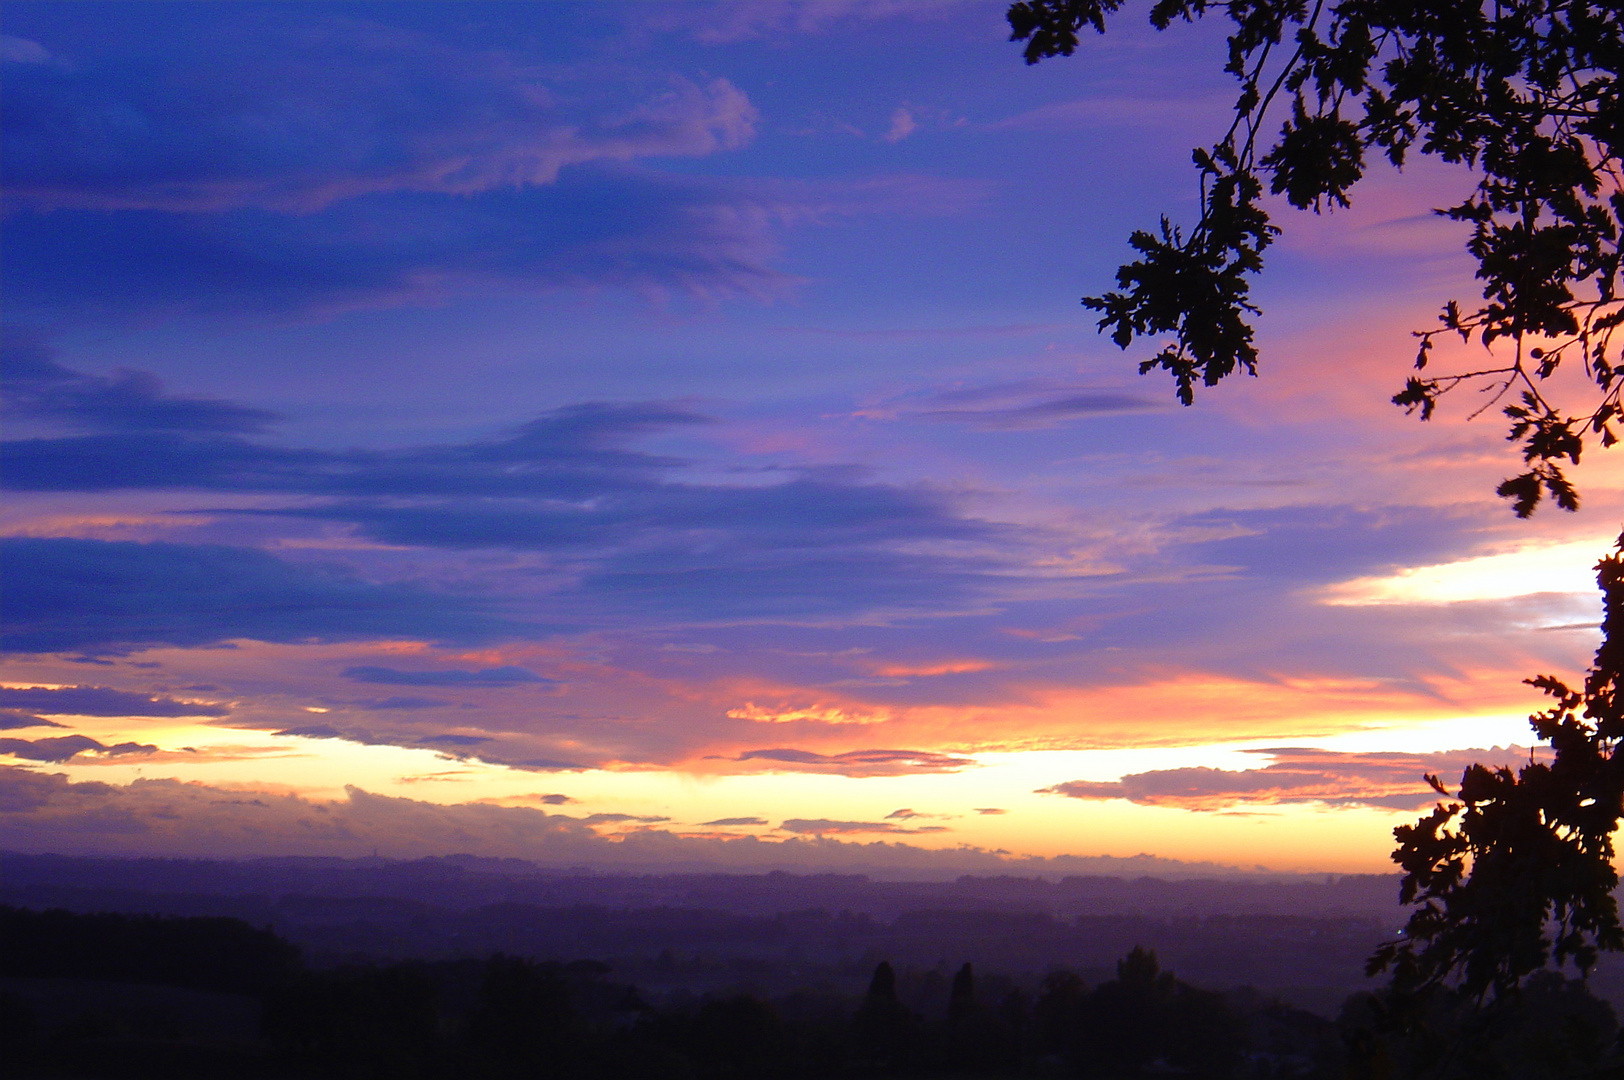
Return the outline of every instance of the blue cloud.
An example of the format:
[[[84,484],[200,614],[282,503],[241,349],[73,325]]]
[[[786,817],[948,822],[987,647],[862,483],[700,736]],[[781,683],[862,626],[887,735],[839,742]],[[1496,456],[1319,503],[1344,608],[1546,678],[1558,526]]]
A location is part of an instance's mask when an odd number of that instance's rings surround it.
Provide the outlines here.
[[[231,712],[230,706],[208,702],[188,702],[160,695],[149,695],[95,686],[72,686],[56,688],[37,687],[21,688],[0,688],[0,706],[44,714],[113,717],[134,717],[225,716]]]
[[[369,736],[344,731],[330,725],[303,725],[278,730],[273,733],[278,736],[285,736],[318,739],[343,739],[370,744],[377,742]]]
[[[1050,427],[1063,422],[1099,415],[1153,410],[1165,407],[1163,403],[1142,395],[1111,392],[1087,392],[1046,397],[1018,404],[975,407],[941,408],[926,410],[919,414],[927,418],[965,423],[984,430],[1014,430]]]
[[[454,734],[440,734],[438,735],[426,736],[416,740],[420,743],[431,745],[443,745],[461,747],[469,747],[493,741],[491,737]]]
[[[22,759],[46,762],[64,762],[81,753],[89,751],[114,756],[155,753],[158,749],[156,745],[127,742],[109,745],[83,735],[74,734],[33,740],[13,738],[0,738],[0,754],[8,754]]]
[[[240,638],[281,642],[417,637],[445,640],[483,640],[509,627],[478,601],[394,585],[377,585],[331,573],[297,567],[259,551],[212,545],[148,544],[57,538],[6,538],[0,544],[8,578],[6,601],[0,620],[0,649],[29,653],[72,651],[121,652],[157,645],[205,646]]]
[[[478,686],[482,687],[505,686],[521,684],[550,684],[556,681],[538,675],[521,667],[507,666],[470,671],[463,670],[405,671],[379,666],[351,666],[341,672],[345,678],[368,683],[391,685],[445,687]]]
[[[707,156],[746,145],[758,118],[747,96],[726,80],[617,64],[548,64],[504,46],[463,47],[451,36],[302,10],[220,11],[201,21],[154,5],[118,14],[125,30],[54,45],[55,19],[36,14],[33,47],[64,62],[12,65],[0,111],[0,167],[7,177],[9,294],[12,304],[147,311],[310,311],[414,303],[449,293],[506,285],[526,289],[608,284],[715,294],[777,291],[787,279],[770,268],[772,207],[748,183],[651,173],[635,162]]]
[[[219,515],[301,518],[345,523],[365,537],[393,545],[446,549],[499,548],[553,551],[575,560],[578,571],[558,596],[581,619],[591,610],[627,609],[684,619],[821,618],[859,611],[935,611],[976,602],[1008,586],[1007,567],[991,556],[916,550],[920,544],[950,541],[1004,544],[1016,539],[1010,530],[960,514],[948,494],[923,487],[868,482],[840,470],[804,471],[772,484],[683,483],[672,478],[684,462],[629,448],[635,437],[709,422],[688,410],[656,402],[577,405],[547,413],[499,439],[386,451],[321,451],[275,447],[233,435],[144,432],[16,440],[0,445],[2,482],[22,490],[93,490],[167,487],[329,497],[282,508],[224,509]]]
[[[356,309],[432,304],[458,296],[502,290],[529,292],[608,286],[710,297],[778,295],[792,282],[772,266],[778,250],[772,222],[798,201],[809,214],[818,197],[810,191],[792,199],[742,181],[666,176],[631,169],[575,168],[547,188],[493,191],[470,197],[432,194],[370,194],[298,218],[251,208],[208,214],[139,210],[19,210],[7,221],[8,291],[14,310],[35,312],[240,313],[328,314]]]
[[[0,730],[14,730],[35,727],[45,727],[60,728],[64,725],[27,712],[26,710],[8,709],[0,709]]]
[[[56,362],[54,351],[37,332],[22,326],[0,326],[0,395],[11,418],[43,419],[104,431],[250,432],[260,430],[276,416],[266,411],[216,399],[183,398],[165,395],[161,382],[150,373],[122,370],[109,377],[93,376],[70,370]]]
[[[744,95],[721,78],[695,81],[676,74],[623,66],[543,65],[503,48],[461,48],[454,37],[301,9],[222,9],[205,20],[157,4],[117,13],[123,27],[92,39],[70,34],[71,48],[55,44],[59,25],[49,12],[31,17],[34,49],[66,62],[19,65],[8,71],[3,165],[11,199],[45,209],[154,210],[200,214],[245,207],[300,214],[377,192],[429,192],[455,196],[549,184],[563,167],[584,162],[703,156],[742,145],[753,136],[756,112]]]
[[[153,431],[12,440],[0,444],[0,483],[14,490],[59,491],[184,488],[225,491],[364,496],[536,496],[568,498],[608,494],[648,483],[647,477],[680,463],[619,445],[637,435],[707,422],[703,416],[663,403],[610,404],[586,403],[556,410],[523,425],[504,438],[458,445],[418,447],[393,452],[304,450],[276,447],[234,436]]]
[[[350,703],[357,707],[371,711],[415,710],[448,706],[450,702],[441,700],[416,696],[392,696],[387,698],[366,700]]]
[[[604,560],[602,568],[584,576],[576,594],[606,607],[697,621],[750,621],[761,619],[812,622],[866,612],[938,614],[988,599],[1012,583],[993,561],[935,555],[917,555],[860,545],[840,551],[833,542],[825,541],[836,550],[772,552],[710,551],[669,548]]]
[[[1179,519],[1173,528],[1205,531],[1227,529],[1239,534],[1185,545],[1190,554],[1203,562],[1236,567],[1248,577],[1303,583],[1327,583],[1460,557],[1463,546],[1470,543],[1470,534],[1483,528],[1482,518],[1440,508],[1399,506],[1368,509],[1320,505],[1237,511],[1211,511]]]

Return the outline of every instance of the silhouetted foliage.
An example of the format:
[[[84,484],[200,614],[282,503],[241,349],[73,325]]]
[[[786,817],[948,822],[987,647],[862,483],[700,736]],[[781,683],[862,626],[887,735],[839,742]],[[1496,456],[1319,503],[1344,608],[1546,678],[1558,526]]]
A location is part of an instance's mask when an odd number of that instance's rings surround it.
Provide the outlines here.
[[[1394,859],[1405,869],[1401,899],[1416,904],[1401,941],[1383,945],[1370,962],[1370,972],[1392,970],[1395,989],[1412,995],[1457,982],[1471,999],[1507,996],[1550,959],[1572,962],[1584,973],[1594,964],[1599,949],[1624,950],[1624,935],[1613,890],[1618,883],[1612,838],[1624,813],[1624,757],[1617,752],[1624,737],[1624,539],[1619,550],[1598,563],[1598,579],[1604,596],[1603,641],[1582,689],[1573,689],[1552,675],[1527,680],[1555,700],[1552,707],[1530,718],[1535,732],[1554,749],[1550,763],[1531,761],[1516,772],[1474,765],[1464,772],[1455,801],[1441,805],[1414,826],[1400,826]],[[1441,795],[1449,793],[1436,776],[1427,777]]]
[[[1033,1021],[1038,1052],[1041,1056],[1058,1058],[1064,1061],[1076,1062],[1083,1051],[1083,1021],[1087,989],[1081,977],[1070,971],[1059,970],[1050,973],[1044,979],[1040,995],[1033,1008]]]
[[[1425,1077],[1431,1080],[1560,1080],[1624,1075],[1624,1061],[1617,1053],[1618,1024],[1610,1005],[1592,996],[1582,981],[1566,979],[1556,972],[1542,971],[1530,977],[1517,995],[1500,998],[1483,1008],[1461,989],[1436,986],[1409,995],[1396,991],[1356,995],[1345,1004],[1337,1023],[1349,1048],[1349,1073],[1352,1080],[1384,1080],[1389,1077]]]
[[[111,914],[83,915],[60,910],[34,911],[0,905],[0,977],[72,978],[146,982],[224,992],[258,993],[286,979],[298,970],[298,950],[268,930],[257,930],[234,918],[189,918]]]
[[[970,1023],[977,1009],[975,997],[973,966],[967,961],[955,974],[950,993],[948,1013],[948,1023],[954,1027]]]
[[[1463,384],[1484,387],[1500,403],[1529,468],[1499,485],[1519,516],[1527,516],[1546,494],[1564,509],[1576,509],[1577,495],[1562,472],[1563,460],[1577,464],[1587,439],[1613,445],[1623,386],[1612,336],[1624,319],[1618,287],[1624,202],[1619,157],[1624,111],[1617,76],[1624,53],[1624,22],[1615,3],[1580,0],[1349,0],[1156,0],[1149,16],[1157,30],[1219,10],[1232,21],[1226,69],[1241,84],[1232,124],[1212,146],[1192,152],[1200,181],[1200,216],[1187,232],[1163,217],[1157,232],[1134,231],[1129,242],[1140,258],[1117,270],[1118,290],[1083,299],[1122,349],[1141,337],[1167,342],[1139,370],[1167,369],[1187,406],[1198,381],[1210,387],[1236,372],[1257,373],[1250,281],[1279,230],[1263,203],[1265,190],[1314,213],[1347,205],[1373,151],[1399,167],[1414,152],[1470,167],[1471,191],[1440,213],[1473,228],[1467,249],[1477,263],[1483,302],[1474,309],[1449,300],[1436,329],[1420,331],[1415,371],[1392,401],[1427,420],[1441,395]],[[1008,8],[1008,21],[1028,63],[1075,52],[1086,26],[1101,34],[1124,0],[1022,0]],[[1510,347],[1483,368],[1436,376],[1426,370],[1438,334]],[[1564,409],[1549,397],[1547,380],[1566,361],[1584,368],[1595,394],[1578,412]]]
[[[769,1005],[747,993],[704,1003],[692,1019],[687,1044],[695,1061],[724,1075],[749,1076],[767,1076],[786,1075],[790,1070],[793,1058],[790,1036],[777,1012]]]
[[[267,1040],[278,1049],[283,1059],[307,1075],[340,1074],[349,1077],[385,1078],[433,1075],[438,1022],[438,986],[425,965],[408,963],[383,966],[370,965],[302,975],[266,999],[262,1026]]]
[[[1500,404],[1528,469],[1497,488],[1524,518],[1548,495],[1564,510],[1578,507],[1562,463],[1577,464],[1588,438],[1612,446],[1624,383],[1613,335],[1624,319],[1618,287],[1624,200],[1619,154],[1624,105],[1617,77],[1624,50],[1624,23],[1617,4],[1569,0],[1331,0],[1156,0],[1149,17],[1157,29],[1219,9],[1232,23],[1226,69],[1241,84],[1231,126],[1211,147],[1193,152],[1201,186],[1200,217],[1187,234],[1163,218],[1159,233],[1135,232],[1129,242],[1141,257],[1117,271],[1118,291],[1083,299],[1122,349],[1144,336],[1172,341],[1139,370],[1167,369],[1188,406],[1198,379],[1208,387],[1237,372],[1257,373],[1249,286],[1278,230],[1264,206],[1265,189],[1300,209],[1345,208],[1373,150],[1400,167],[1412,151],[1469,167],[1472,186],[1461,201],[1437,212],[1472,227],[1467,249],[1477,263],[1483,303],[1471,310],[1449,300],[1436,329],[1420,331],[1415,371],[1392,401],[1428,420],[1440,396],[1460,385],[1478,385]],[[1455,801],[1396,833],[1404,902],[1415,904],[1403,941],[1382,945],[1369,969],[1391,971],[1393,997],[1382,1006],[1394,1016],[1454,1009],[1442,996],[1458,989],[1473,1006],[1513,1009],[1522,983],[1552,959],[1590,970],[1599,949],[1624,949],[1616,902],[1612,836],[1624,814],[1624,711],[1620,692],[1624,566],[1614,554],[1598,566],[1606,604],[1602,647],[1581,691],[1548,674],[1529,681],[1556,701],[1530,720],[1555,759],[1519,769],[1466,769]],[[1123,0],[1021,0],[1007,10],[1013,39],[1025,41],[1027,63],[1075,52],[1085,26],[1102,34]],[[1454,333],[1503,357],[1480,370],[1438,376],[1426,373],[1436,337]],[[1577,412],[1558,407],[1546,390],[1564,359],[1585,369],[1595,395]]]
[[[495,1076],[514,1073],[567,1072],[579,1026],[571,1005],[569,989],[560,965],[497,954],[489,960],[475,1009],[467,1022],[468,1043],[472,1056]]]
[[[1019,1034],[1026,1018],[1023,1003],[1017,990],[1007,994],[1000,1009],[994,1010],[977,998],[977,983],[972,964],[967,962],[955,974],[950,989],[946,1019],[945,1037],[940,1044],[945,1056],[944,1067],[952,1071],[980,1074],[992,1073],[1016,1065]]]
[[[1236,1024],[1219,995],[1190,987],[1161,969],[1154,952],[1137,946],[1117,964],[1117,978],[1096,988],[1085,1000],[1074,1062],[1080,1076],[1101,1078],[1136,1077],[1173,1069],[1190,1076],[1219,1077],[1230,1075],[1239,1063],[1241,1045]]]
[[[890,962],[882,961],[876,966],[867,991],[855,1019],[856,1044],[859,1055],[876,1069],[888,1069],[900,1067],[912,1057],[916,1020],[898,998],[895,973]]]

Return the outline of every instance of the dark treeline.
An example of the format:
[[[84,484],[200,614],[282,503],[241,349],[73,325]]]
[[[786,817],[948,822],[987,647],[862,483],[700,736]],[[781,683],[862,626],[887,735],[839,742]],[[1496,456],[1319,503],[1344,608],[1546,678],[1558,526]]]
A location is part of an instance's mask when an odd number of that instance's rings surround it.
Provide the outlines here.
[[[1553,976],[1535,982],[1516,1010],[1486,1019],[1444,994],[1401,1032],[1390,1021],[1396,1003],[1367,993],[1351,996],[1334,1022],[1253,991],[1197,988],[1166,972],[1152,951],[1134,947],[1100,980],[1058,967],[1032,983],[981,969],[970,962],[924,969],[877,962],[861,994],[812,985],[781,994],[676,991],[654,1000],[597,961],[554,962],[499,954],[484,958],[361,962],[312,969],[277,935],[231,919],[111,915],[0,908],[0,1071],[20,1077],[545,1078],[552,1080],[928,1077],[1021,1077],[1364,1080],[1410,1076],[1540,1078],[1617,1075],[1617,1026],[1611,1009],[1578,983]]]
[[[1255,986],[1294,1005],[1332,1017],[1350,992],[1371,986],[1362,976],[1362,961],[1403,922],[1393,877],[1307,877],[1168,881],[1151,878],[1077,877],[1058,879],[965,876],[951,881],[888,881],[838,874],[603,874],[544,868],[518,860],[447,858],[414,860],[270,859],[239,862],[167,859],[108,859],[0,853],[0,902],[26,908],[228,917],[273,928],[320,968],[359,958],[443,960],[509,955],[599,958],[655,999],[676,991],[719,993],[742,987],[767,997],[822,983],[858,995],[880,959],[904,968],[951,970],[965,959],[1022,981],[1030,990],[1054,966],[1072,968],[1093,984],[1109,978],[1116,961],[1136,945],[1154,948],[1165,964],[1197,986]],[[1624,1001],[1605,968],[1593,982],[1601,996]]]

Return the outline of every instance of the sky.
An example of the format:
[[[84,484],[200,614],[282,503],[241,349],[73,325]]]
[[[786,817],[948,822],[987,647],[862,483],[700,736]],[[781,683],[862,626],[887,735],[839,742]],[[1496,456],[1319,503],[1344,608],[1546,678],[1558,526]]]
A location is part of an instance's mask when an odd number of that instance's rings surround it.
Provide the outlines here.
[[[1477,296],[1459,227],[1430,214],[1469,178],[1428,161],[1370,175],[1337,214],[1291,213],[1257,288],[1260,371],[1177,404],[1170,385],[1099,334],[1078,298],[1110,288],[1131,230],[1194,217],[1190,150],[1223,130],[1233,98],[1219,25],[1153,31],[1132,11],[1071,58],[1024,66],[997,3],[899,0],[713,3],[8,5],[3,45],[4,301],[0,849],[189,856],[483,854],[602,868],[848,871],[894,874],[1390,870],[1391,831],[1436,801],[1421,775],[1527,760],[1534,673],[1579,678],[1598,642],[1594,563],[1618,534],[1620,461],[1598,453],[1575,472],[1584,507],[1518,521],[1492,490],[1521,466],[1497,415],[1459,397],[1424,425],[1387,402],[1443,300]],[[1453,343],[1433,363],[1480,363],[1480,351]]]

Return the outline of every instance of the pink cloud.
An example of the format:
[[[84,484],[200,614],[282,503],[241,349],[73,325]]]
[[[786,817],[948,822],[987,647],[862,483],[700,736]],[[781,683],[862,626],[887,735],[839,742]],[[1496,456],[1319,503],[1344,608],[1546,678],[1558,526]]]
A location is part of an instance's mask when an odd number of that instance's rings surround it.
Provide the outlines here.
[[[1529,760],[1529,749],[1515,746],[1424,754],[1386,752],[1347,753],[1307,748],[1280,748],[1252,751],[1275,759],[1259,769],[1233,770],[1194,767],[1129,774],[1114,782],[1071,781],[1038,791],[1081,799],[1123,799],[1140,804],[1206,811],[1247,804],[1292,804],[1319,803],[1337,806],[1369,806],[1408,810],[1429,806],[1440,798],[1423,779],[1423,774],[1436,774],[1448,785],[1472,764],[1514,767]]]
[[[925,826],[917,828],[907,828],[887,822],[870,822],[821,819],[791,819],[783,822],[779,828],[789,832],[814,835],[883,833],[902,834],[917,834],[950,831],[944,826]]]
[[[746,751],[733,760],[770,762],[779,771],[830,773],[854,777],[894,776],[915,773],[955,772],[975,765],[975,759],[928,751],[884,749],[858,750],[829,755],[799,749],[778,748]]]

